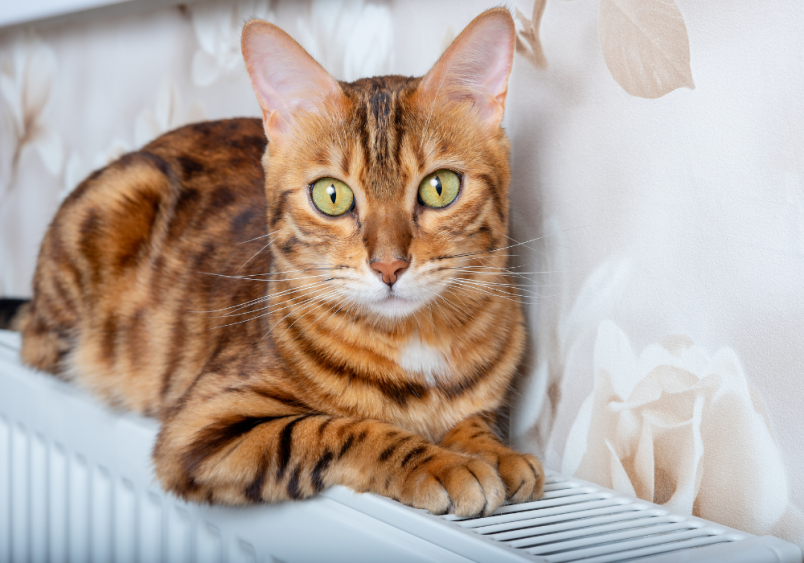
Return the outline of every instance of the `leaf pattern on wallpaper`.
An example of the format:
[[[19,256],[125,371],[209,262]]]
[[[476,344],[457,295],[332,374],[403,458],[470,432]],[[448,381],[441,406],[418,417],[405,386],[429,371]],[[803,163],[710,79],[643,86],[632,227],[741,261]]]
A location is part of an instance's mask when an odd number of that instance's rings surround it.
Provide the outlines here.
[[[158,88],[154,108],[144,108],[138,115],[135,121],[134,138],[135,145],[139,147],[149,142],[156,137],[183,125],[198,121],[203,121],[206,117],[206,112],[201,102],[193,102],[185,113],[183,108],[182,99],[177,86],[171,79],[164,79]]]
[[[0,69],[0,96],[3,100],[14,149],[10,156],[7,189],[11,189],[16,180],[17,170],[22,152],[27,147],[35,149],[48,172],[55,176],[60,173],[64,158],[63,142],[57,132],[47,124],[43,117],[44,112],[50,99],[57,65],[54,51],[31,31],[20,35],[13,43],[10,60],[4,60]]]
[[[528,60],[537,68],[543,69],[547,67],[547,62],[541,44],[539,32],[542,17],[546,4],[546,0],[535,0],[532,15],[530,19],[517,8],[515,14],[517,22],[521,25],[521,29],[517,29],[516,36],[516,51],[522,55]]]
[[[690,49],[687,31],[683,17],[674,0],[601,0],[599,16],[599,36],[605,62],[615,80],[631,95],[644,98],[658,98],[678,88],[685,87],[695,89],[690,64]]]
[[[174,81],[167,77],[160,84],[157,90],[154,106],[142,109],[135,118],[134,127],[134,143],[116,137],[103,149],[95,153],[88,165],[78,152],[71,153],[66,163],[63,176],[63,186],[60,196],[63,200],[91,171],[106,166],[123,155],[144,145],[160,135],[183,125],[206,119],[206,110],[200,102],[195,102],[184,112],[181,94]]]
[[[303,47],[321,63],[323,67],[339,80],[351,81],[364,77],[387,74],[393,71],[393,45],[394,29],[389,5],[367,3],[362,0],[313,0],[310,4],[309,18],[298,19],[295,37]]]
[[[216,1],[193,3],[188,8],[199,48],[194,54],[191,65],[191,76],[194,84],[201,87],[210,86],[222,77],[235,69],[240,69],[245,73],[240,46],[240,36],[243,23],[250,18],[257,18],[269,21],[274,19],[270,0],[242,0],[234,3],[223,3]]]

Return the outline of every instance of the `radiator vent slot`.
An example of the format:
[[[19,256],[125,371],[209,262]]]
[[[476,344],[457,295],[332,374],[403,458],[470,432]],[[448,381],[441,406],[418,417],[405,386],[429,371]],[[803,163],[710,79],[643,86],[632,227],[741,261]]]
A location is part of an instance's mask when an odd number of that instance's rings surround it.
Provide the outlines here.
[[[543,498],[535,502],[503,506],[490,516],[478,518],[460,518],[446,515],[441,518],[482,536],[535,556],[548,563],[569,563],[582,560],[586,563],[603,563],[629,561],[670,552],[745,539],[742,535],[731,533],[709,522],[677,514],[656,505],[621,496],[614,492],[554,473],[548,473]]]

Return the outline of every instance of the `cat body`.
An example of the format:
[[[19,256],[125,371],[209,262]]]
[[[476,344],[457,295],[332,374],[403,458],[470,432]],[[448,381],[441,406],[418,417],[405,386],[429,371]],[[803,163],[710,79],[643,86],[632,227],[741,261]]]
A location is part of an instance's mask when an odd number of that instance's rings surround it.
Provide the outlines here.
[[[432,511],[470,515],[490,513],[506,499],[515,502],[539,497],[545,477],[537,460],[504,447],[494,435],[494,414],[503,402],[523,351],[525,335],[519,301],[505,269],[510,147],[500,124],[513,44],[513,24],[507,11],[496,8],[476,18],[424,79],[387,76],[337,84],[283,31],[262,21],[248,22],[243,35],[244,53],[264,119],[237,119],[186,126],[165,135],[89,177],[65,201],[44,238],[34,281],[34,299],[21,318],[24,362],[87,387],[113,405],[160,418],[162,425],[153,455],[156,474],[166,488],[187,499],[231,504],[304,498],[334,483],[374,492]]]

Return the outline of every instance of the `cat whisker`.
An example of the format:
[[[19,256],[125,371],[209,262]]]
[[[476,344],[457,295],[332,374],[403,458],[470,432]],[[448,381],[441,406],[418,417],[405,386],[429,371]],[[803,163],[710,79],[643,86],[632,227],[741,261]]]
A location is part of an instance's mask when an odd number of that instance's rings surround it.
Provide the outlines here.
[[[506,290],[510,288],[501,288],[473,282],[469,280],[463,280],[459,278],[454,278],[453,282],[464,287],[475,287],[489,292],[490,294],[510,296],[515,297],[522,297],[519,293],[508,291]]]
[[[519,298],[514,298],[507,295],[502,295],[498,293],[473,286],[469,285],[462,285],[461,288],[462,290],[484,295],[495,297],[507,300],[516,303],[524,303],[533,304],[529,301]],[[444,285],[448,285],[446,282]]]
[[[237,243],[234,245],[240,245],[255,241],[262,238],[265,238],[274,234],[280,231],[282,229],[278,229],[274,231],[260,236]]]
[[[240,280],[255,281],[266,283],[273,280],[267,279],[263,279],[256,276],[266,275],[264,274],[243,276],[220,274],[208,272],[197,272],[201,274]],[[321,274],[317,275],[314,275],[296,278],[286,278],[281,281],[288,281],[304,279],[310,279],[331,276],[331,274]],[[339,278],[331,278],[334,279],[341,279]]]
[[[216,328],[222,328],[239,324],[260,318],[272,313],[284,310],[288,308],[293,307],[295,303],[277,309],[273,307],[290,302],[294,299],[291,297],[283,301],[264,308],[248,312],[251,313],[255,313],[260,310],[266,310],[266,312],[250,318],[235,322],[210,328],[209,330]],[[308,297],[302,302],[305,303],[310,300],[319,298],[320,296]]]
[[[188,313],[198,314],[207,313],[213,313],[242,307],[243,306],[247,306],[251,304],[255,304],[268,299],[266,295],[240,304],[227,307],[219,309],[203,311],[185,311]]]
[[[273,325],[269,329],[267,333],[263,337],[263,339],[269,335],[273,330],[277,326],[289,316],[291,315],[300,308],[304,306],[310,302],[316,300],[321,299],[322,295],[317,297],[312,297],[305,300],[283,317]],[[330,292],[330,293],[334,293],[334,290]]]
[[[504,250],[521,246],[528,248],[527,245],[529,244],[555,235],[559,233],[555,233],[550,235],[544,235],[530,239],[526,241],[520,242],[488,251],[482,251],[462,253],[440,257],[439,259],[445,259],[471,256],[488,255]],[[583,227],[572,227],[559,232],[563,233]],[[501,255],[494,254],[495,258],[496,257]],[[517,256],[515,255],[507,255],[510,256]]]
[[[206,311],[189,311],[192,313],[212,313],[230,310],[236,311],[277,297],[301,291],[308,291],[320,286],[325,285],[325,282],[316,282],[314,283],[306,284],[299,287],[289,289],[249,301],[242,304],[216,310]],[[233,315],[221,315],[212,318],[220,318]],[[240,314],[248,314],[248,312],[244,313],[237,313]]]
[[[493,282],[486,280],[476,280],[468,278],[456,277],[454,279],[476,284],[477,285],[481,285],[485,287],[498,287],[511,288],[520,291],[531,291],[521,286],[514,284],[498,282]]]
[[[333,309],[341,303],[336,301],[336,302],[332,304],[329,308],[316,318],[309,326],[313,326],[325,315],[330,313]],[[308,313],[306,312],[301,316],[288,327],[283,335],[300,319]],[[303,334],[307,327],[303,327],[299,334],[300,337]]]
[[[256,274],[251,274],[248,276],[241,276],[244,278],[254,278],[260,276],[274,276],[295,273],[301,273],[313,270],[329,270],[350,269],[350,266],[338,265],[340,266],[328,267],[323,267],[311,266],[306,268],[293,270],[278,271],[274,271]]]
[[[247,322],[253,320],[261,318],[266,316],[273,312],[280,311],[293,305],[288,305],[288,306],[278,309],[271,310],[273,306],[266,307],[259,309],[247,312],[241,314],[253,314],[259,311],[265,311],[265,312],[255,316],[249,318],[234,322],[209,328],[208,330],[223,328]],[[226,315],[219,317],[212,317],[215,318],[222,318],[235,315]],[[280,305],[286,303],[291,299],[288,299],[277,305]]]
[[[239,273],[248,263],[270,246],[270,244],[276,239],[274,238],[267,242],[262,248],[255,253],[239,267],[235,274]]]
[[[490,291],[495,291],[501,294],[520,297],[521,298],[528,298],[532,297],[540,299],[541,295],[531,290],[513,285],[505,284],[491,284],[484,282],[480,282],[473,280],[462,280],[464,285],[470,285],[476,287],[480,287]],[[459,280],[461,278],[455,278]]]

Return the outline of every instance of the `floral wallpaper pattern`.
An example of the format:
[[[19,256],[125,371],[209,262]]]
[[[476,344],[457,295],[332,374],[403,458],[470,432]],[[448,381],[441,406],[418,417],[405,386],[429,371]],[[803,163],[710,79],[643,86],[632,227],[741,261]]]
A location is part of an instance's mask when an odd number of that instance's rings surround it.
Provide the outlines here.
[[[549,467],[756,534],[773,534],[804,546],[804,416],[801,411],[804,302],[804,110],[799,100],[804,81],[799,55],[804,49],[804,3],[782,0],[771,10],[760,0],[733,0],[727,9],[714,0],[514,0],[518,49],[503,122],[512,141],[511,235],[518,243],[512,259],[526,302],[531,345],[511,399],[510,436],[518,447],[539,454]],[[170,129],[197,120],[259,114],[239,52],[240,25],[252,15],[280,24],[340,80],[389,73],[422,75],[461,29],[489,4],[480,1],[320,0],[219,0],[141,9],[126,17],[99,10],[83,17],[0,30],[0,295],[28,295],[38,244],[58,204],[88,173]]]
[[[606,64],[614,79],[631,95],[646,98],[658,98],[679,87],[695,88],[691,73],[689,42],[683,16],[674,0],[600,0],[599,23],[600,44]],[[548,66],[539,37],[540,24],[546,5],[546,0],[534,0],[532,18],[528,18],[517,8],[516,17],[520,25],[517,35],[517,50],[536,67],[542,69]]]

